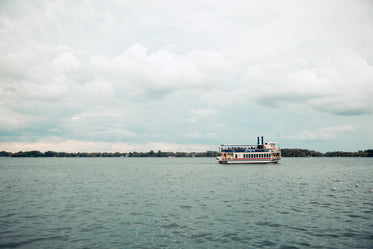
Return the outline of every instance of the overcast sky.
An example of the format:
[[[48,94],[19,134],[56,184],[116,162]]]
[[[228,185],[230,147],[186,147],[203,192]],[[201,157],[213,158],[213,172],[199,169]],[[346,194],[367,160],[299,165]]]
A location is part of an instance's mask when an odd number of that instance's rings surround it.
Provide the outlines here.
[[[266,141],[275,140],[284,148],[303,148],[321,151],[355,151],[373,148],[373,0],[286,1],[216,1],[166,1],[32,1],[2,0],[0,7],[0,150],[13,151],[27,150],[84,151],[195,151],[216,150],[221,143],[256,144],[256,136],[264,136]]]

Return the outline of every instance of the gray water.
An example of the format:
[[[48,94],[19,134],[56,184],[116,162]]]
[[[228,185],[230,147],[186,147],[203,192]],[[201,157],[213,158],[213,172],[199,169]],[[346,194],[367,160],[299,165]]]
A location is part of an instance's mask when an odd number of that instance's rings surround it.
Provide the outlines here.
[[[373,248],[373,158],[283,158],[278,165],[219,165],[211,158],[0,158],[0,248]]]

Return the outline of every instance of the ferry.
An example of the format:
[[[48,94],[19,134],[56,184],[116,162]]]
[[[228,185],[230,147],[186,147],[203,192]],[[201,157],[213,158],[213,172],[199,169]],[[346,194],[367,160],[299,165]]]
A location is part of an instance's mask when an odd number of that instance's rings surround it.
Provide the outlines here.
[[[216,161],[222,164],[256,164],[273,163],[277,163],[281,158],[281,152],[280,148],[276,148],[275,143],[273,142],[264,143],[263,135],[261,138],[261,144],[258,136],[257,139],[257,145],[226,145],[222,144],[219,148],[220,156],[216,157]]]

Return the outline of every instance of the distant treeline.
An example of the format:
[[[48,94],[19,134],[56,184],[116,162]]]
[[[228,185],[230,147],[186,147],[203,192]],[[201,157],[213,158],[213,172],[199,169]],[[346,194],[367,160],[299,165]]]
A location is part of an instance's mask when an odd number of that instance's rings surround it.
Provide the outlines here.
[[[283,157],[373,157],[373,149],[363,151],[353,152],[344,152],[340,151],[330,152],[323,153],[312,150],[300,149],[281,149],[282,158]]]
[[[14,153],[10,152],[2,151],[0,153],[0,157],[60,157],[215,157],[219,155],[219,153],[214,151],[198,152],[163,152],[161,151],[155,152],[152,150],[148,152],[131,152],[127,153],[115,152],[95,152],[91,153],[85,152],[70,153],[64,152],[57,152],[53,151],[41,152],[36,150],[34,151],[22,151]]]
[[[215,157],[219,155],[219,152],[215,151],[197,152],[163,152],[161,151],[155,152],[152,150],[148,152],[130,152],[126,153],[116,152],[95,152],[91,153],[85,152],[70,153],[64,152],[56,152],[52,151],[42,152],[36,150],[32,151],[22,151],[14,153],[10,152],[2,151],[0,153],[0,157]],[[344,152],[340,151],[323,153],[312,150],[300,149],[281,149],[282,157],[373,157],[373,149],[363,151],[353,152]]]

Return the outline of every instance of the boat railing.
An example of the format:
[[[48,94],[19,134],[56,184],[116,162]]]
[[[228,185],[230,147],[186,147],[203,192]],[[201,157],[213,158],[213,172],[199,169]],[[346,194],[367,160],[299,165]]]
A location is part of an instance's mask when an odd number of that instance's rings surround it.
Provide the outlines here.
[[[234,149],[221,149],[221,152],[226,152],[224,153],[231,152],[267,152],[270,150],[268,149],[236,149],[232,148]]]

